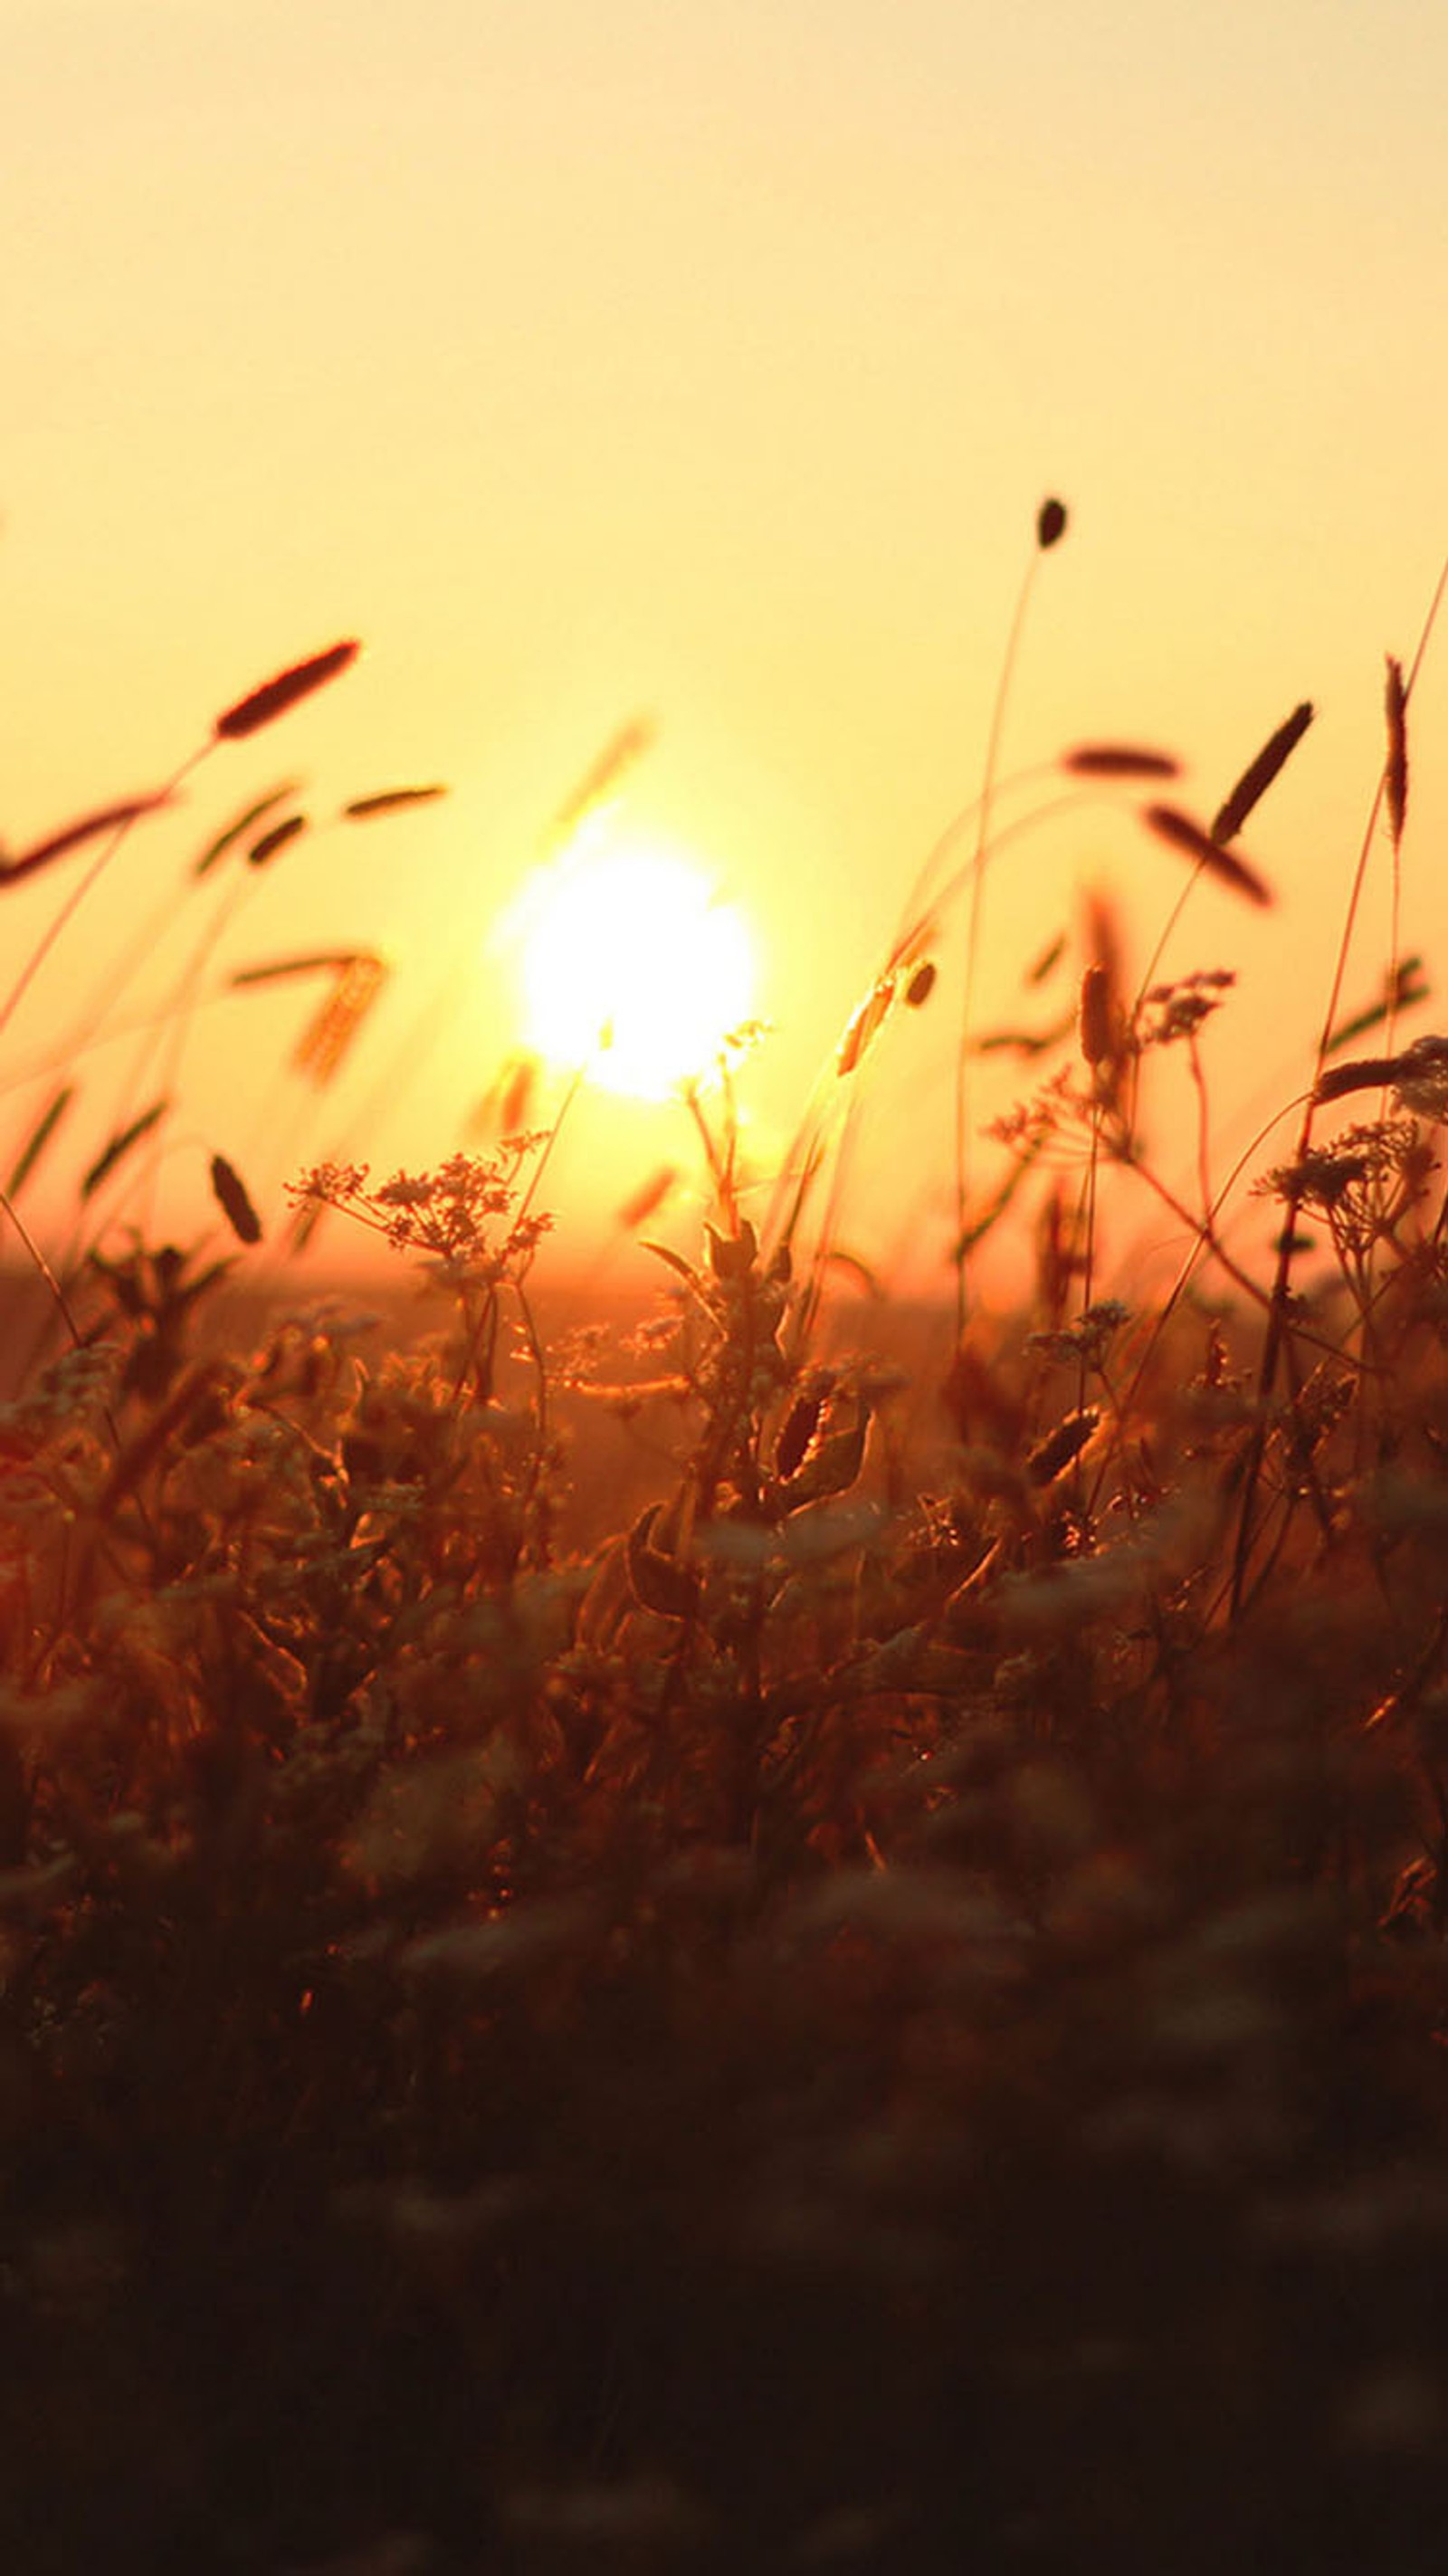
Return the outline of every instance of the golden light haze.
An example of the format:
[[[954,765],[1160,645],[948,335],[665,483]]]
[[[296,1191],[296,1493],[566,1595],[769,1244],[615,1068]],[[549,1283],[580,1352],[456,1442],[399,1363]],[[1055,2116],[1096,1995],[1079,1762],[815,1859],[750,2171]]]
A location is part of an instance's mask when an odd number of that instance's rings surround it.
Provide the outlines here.
[[[545,847],[550,816],[619,723],[648,711],[660,735],[626,787],[638,826],[696,850],[752,927],[772,1040],[751,1070],[760,1153],[781,1135],[883,955],[924,852],[979,786],[1001,660],[1040,500],[1057,490],[1072,508],[1066,541],[1040,564],[1001,747],[1008,774],[1092,737],[1158,742],[1191,764],[1183,801],[1208,816],[1269,730],[1306,696],[1318,719],[1246,837],[1280,901],[1260,922],[1214,887],[1194,895],[1166,968],[1237,966],[1241,987],[1207,1037],[1225,1160],[1308,1073],[1348,886],[1382,753],[1383,654],[1411,655],[1445,546],[1448,21],[1413,1],[1273,0],[1209,14],[1183,0],[974,8],[949,0],[485,4],[383,0],[1,0],[0,331],[6,387],[0,473],[0,830],[13,850],[88,807],[162,782],[245,687],[339,635],[366,639],[362,664],[274,733],[209,765],[186,805],[128,848],[6,1045],[42,1049],[228,809],[295,776],[315,829],[244,890],[228,958],[355,942],[397,961],[351,1082],[375,1124],[348,1144],[379,1167],[438,1159],[518,1038],[518,1004],[487,937]],[[1109,797],[1005,847],[984,889],[981,1011],[1019,1018],[1021,970],[1094,882],[1115,888],[1142,966],[1181,879]],[[930,1275],[944,1236],[957,949],[927,1010],[892,1035],[876,1151],[861,1160],[860,1240]],[[341,1140],[274,1071],[305,1013],[295,997],[224,1005],[186,1040],[187,1124],[199,1143],[272,1171]],[[1414,696],[1402,930],[1435,970],[1444,948],[1446,634]],[[596,1103],[574,1162],[609,1204],[688,1135]],[[441,805],[351,828],[326,821],[348,797],[433,777],[454,790]],[[1372,877],[1352,989],[1367,992],[1388,954],[1387,863]],[[16,955],[53,899],[54,882],[8,899]],[[464,956],[478,978],[445,1028],[427,1014]]]
[[[684,1083],[705,1079],[751,1018],[755,979],[751,942],[738,910],[719,901],[689,852],[643,836],[606,806],[584,817],[555,858],[536,867],[499,923],[495,945],[520,990],[524,1045],[541,1064],[565,1071],[576,1068],[603,1088],[630,1097],[665,1101]]]

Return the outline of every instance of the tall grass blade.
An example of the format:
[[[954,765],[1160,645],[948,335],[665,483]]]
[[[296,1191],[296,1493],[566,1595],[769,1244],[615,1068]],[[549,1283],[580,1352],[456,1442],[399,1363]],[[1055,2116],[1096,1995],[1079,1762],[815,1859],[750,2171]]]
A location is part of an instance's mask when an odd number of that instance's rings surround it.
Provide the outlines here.
[[[13,1200],[19,1195],[41,1160],[76,1096],[77,1086],[67,1081],[53,1094],[24,1144],[6,1183],[6,1194]]]
[[[229,990],[248,989],[326,971],[337,973],[375,957],[375,952],[349,948],[305,953],[233,970],[227,980]]]
[[[1331,1032],[1324,1047],[1324,1055],[1333,1054],[1405,1010],[1417,1006],[1431,997],[1431,988],[1424,975],[1423,957],[1416,953],[1398,962],[1395,970],[1385,980],[1383,997],[1352,1015]]]

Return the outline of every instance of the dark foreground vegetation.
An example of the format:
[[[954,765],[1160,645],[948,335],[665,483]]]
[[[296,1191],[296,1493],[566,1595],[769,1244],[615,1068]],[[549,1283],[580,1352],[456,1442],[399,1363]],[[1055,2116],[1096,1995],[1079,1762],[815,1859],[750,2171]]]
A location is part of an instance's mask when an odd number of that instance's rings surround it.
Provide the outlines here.
[[[1437,2570],[1448,2494],[1448,1268],[1441,1144],[1448,1043],[1398,1038],[1399,961],[1370,1042],[1326,1028],[1296,1155],[1263,1177],[1284,1229],[1260,1281],[1228,1254],[1207,1196],[1182,1276],[1141,1312],[1094,1294],[1098,1184],[1147,1185],[1137,1107],[1156,1047],[1195,1048],[1221,982],[1123,993],[1103,932],[1046,1087],[1010,1130],[1022,1186],[976,1220],[1034,1226],[1034,1310],[992,1326],[974,1308],[962,1231],[960,1314],[924,1387],[824,1328],[828,1227],[806,1242],[809,1195],[839,1140],[813,1129],[771,1219],[745,1212],[726,1109],[698,1113],[715,1203],[702,1245],[666,1252],[662,1306],[621,1354],[540,1332],[530,1300],[545,1139],[523,1137],[412,1180],[324,1167],[306,1193],[382,1228],[443,1292],[437,1332],[393,1345],[286,1291],[253,1339],[210,1335],[204,1260],[134,1238],[61,1282],[64,1346],[0,1412],[0,2546],[11,2569],[451,2576],[451,2571],[1018,2571]],[[615,1525],[578,1510],[592,1407],[654,1426],[656,1489]],[[833,1078],[848,1087],[895,1010],[927,998],[939,923],[926,907],[843,1039]],[[1247,792],[1216,823],[1152,827],[1244,894]],[[1389,677],[1388,821],[1402,837],[1406,691]],[[1095,775],[1153,786],[1152,755],[1094,746]],[[217,1194],[244,1238],[251,1204],[225,1168]]]

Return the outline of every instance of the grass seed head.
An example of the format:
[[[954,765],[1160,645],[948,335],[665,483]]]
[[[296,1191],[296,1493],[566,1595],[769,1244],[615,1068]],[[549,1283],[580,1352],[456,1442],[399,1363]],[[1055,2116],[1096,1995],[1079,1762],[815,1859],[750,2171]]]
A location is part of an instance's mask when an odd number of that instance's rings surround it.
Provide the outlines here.
[[[1084,1061],[1094,1069],[1110,1058],[1113,1045],[1110,980],[1104,965],[1092,964],[1086,968],[1081,985],[1079,1027],[1081,1051]]]
[[[170,803],[169,792],[159,792],[116,803],[89,813],[9,859],[0,870],[0,889],[26,879],[89,841],[112,832],[120,833],[138,820]]]
[[[658,1211],[675,1187],[680,1177],[677,1166],[666,1162],[657,1168],[619,1208],[617,1221],[622,1231],[633,1232]]]
[[[1154,802],[1143,808],[1143,821],[1156,836],[1225,885],[1261,907],[1269,907],[1274,900],[1271,888],[1257,870],[1242,858],[1221,848],[1216,837],[1203,830],[1192,818],[1173,805]]]
[[[233,741],[248,738],[288,712],[292,707],[341,674],[355,661],[362,647],[357,639],[347,639],[282,671],[231,705],[214,722],[215,739]]]
[[[319,1089],[328,1085],[353,1045],[363,1023],[377,1002],[389,972],[383,959],[369,953],[352,958],[342,969],[333,988],[299,1040],[292,1059],[294,1069],[306,1075]]]
[[[622,725],[592,762],[553,818],[547,838],[553,847],[570,839],[583,823],[617,789],[626,775],[651,750],[657,734],[653,718],[641,715]]]
[[[342,817],[346,820],[370,819],[438,800],[451,792],[444,783],[405,786],[381,791],[347,802],[342,809]]]
[[[214,1196],[239,1240],[244,1244],[253,1245],[261,1240],[263,1228],[245,1186],[236,1170],[225,1157],[215,1154],[210,1161],[210,1181]]]
[[[298,782],[290,781],[281,784],[247,805],[220,830],[193,863],[191,873],[196,881],[206,876],[218,865],[227,852],[246,837],[265,815],[298,793]]]
[[[889,1014],[896,992],[896,976],[893,969],[886,969],[851,1016],[837,1050],[836,1071],[839,1078],[853,1073],[871,1046]]]
[[[295,813],[282,819],[260,834],[247,850],[247,864],[255,870],[265,865],[281,850],[308,828],[308,819],[305,814]]]
[[[1140,746],[1110,743],[1090,743],[1077,746],[1063,755],[1059,765],[1068,775],[1087,778],[1134,780],[1169,780],[1180,776],[1180,763],[1174,756]]]
[[[1023,980],[1028,987],[1037,988],[1047,981],[1064,954],[1066,946],[1066,932],[1055,933],[1027,967]]]
[[[1302,702],[1273,734],[1245,770],[1212,821],[1210,840],[1221,845],[1233,839],[1275,778],[1313,720],[1314,709],[1310,702]]]

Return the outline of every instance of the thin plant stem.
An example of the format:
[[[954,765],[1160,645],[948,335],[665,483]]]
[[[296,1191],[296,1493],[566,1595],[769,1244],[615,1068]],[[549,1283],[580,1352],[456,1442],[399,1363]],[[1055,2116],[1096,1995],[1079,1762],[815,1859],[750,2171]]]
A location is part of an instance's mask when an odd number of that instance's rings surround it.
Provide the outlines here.
[[[1233,1613],[1240,1607],[1253,1531],[1253,1512],[1267,1436],[1267,1413],[1289,1323],[1289,1297],[1298,1199],[1289,1188],[1257,1384],[1257,1414],[1244,1481],[1231,1595]],[[1293,1162],[1300,1166],[1310,1150],[1317,1106],[1317,1091],[1338,1020],[1356,921],[1387,786],[1386,761],[1379,775],[1360,845],[1316,1052],[1313,1085],[1307,1094]],[[1410,702],[1448,585],[1448,559],[1444,558],[1402,690],[1405,713]]]
[[[140,815],[123,820],[102,844],[94,859],[55,911],[0,1006],[0,1036],[5,1032],[30,986],[80,907],[116,855]],[[209,741],[187,757],[160,792],[153,811],[169,802],[215,746]]]
[[[999,755],[1007,708],[1041,552],[1034,546],[1019,589],[996,689],[986,747],[982,788],[978,805],[954,1091],[954,1257],[957,1342],[963,1338],[967,1314],[969,1249],[965,1224],[970,1175],[969,1128],[969,1043],[972,1029],[982,921],[983,889]]]

